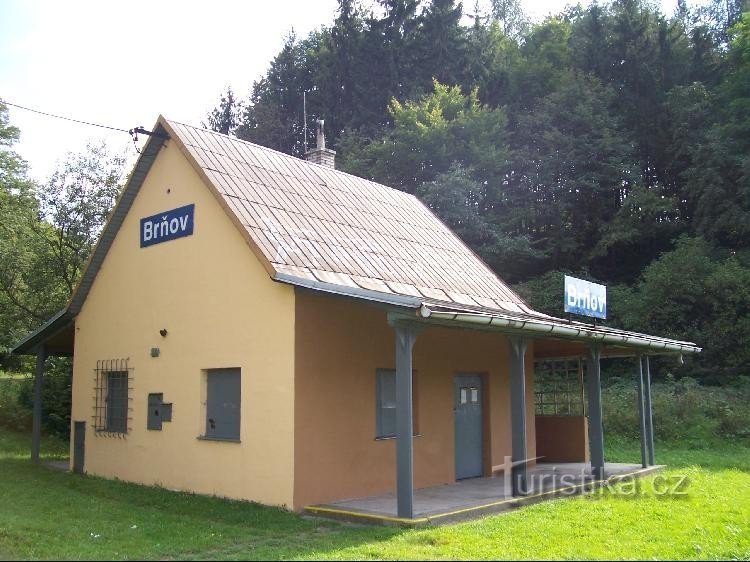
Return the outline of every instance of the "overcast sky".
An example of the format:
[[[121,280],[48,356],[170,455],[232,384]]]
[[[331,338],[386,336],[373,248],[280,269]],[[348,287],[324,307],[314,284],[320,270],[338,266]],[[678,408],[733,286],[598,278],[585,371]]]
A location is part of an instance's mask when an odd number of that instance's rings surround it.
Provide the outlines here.
[[[221,92],[229,84],[241,98],[248,94],[252,81],[260,77],[292,28],[302,37],[315,28],[333,23],[337,0],[208,1],[199,2],[145,1],[20,1],[0,0],[0,99],[52,113],[126,129],[141,125],[150,128],[160,113],[169,118],[198,125],[217,102]],[[43,180],[67,152],[84,150],[87,142],[104,138],[112,149],[135,155],[128,135],[45,117],[10,107],[11,122],[21,129],[22,138],[16,149],[30,163],[32,177]],[[527,14],[536,19],[563,9],[569,0],[523,1]],[[676,0],[662,0],[663,11],[671,13]],[[464,3],[473,8],[473,0]]]

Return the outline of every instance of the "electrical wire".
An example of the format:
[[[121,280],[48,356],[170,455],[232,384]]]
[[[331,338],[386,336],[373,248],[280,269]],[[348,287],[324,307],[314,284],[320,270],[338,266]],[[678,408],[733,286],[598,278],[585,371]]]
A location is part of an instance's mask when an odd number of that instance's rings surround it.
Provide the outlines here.
[[[120,132],[124,132],[132,135],[131,131],[124,129],[100,124],[76,119],[64,116],[54,114],[31,108],[17,104],[12,103],[2,99],[0,99],[0,103],[9,106],[21,109],[42,115],[50,117],[86,125],[97,127]]]

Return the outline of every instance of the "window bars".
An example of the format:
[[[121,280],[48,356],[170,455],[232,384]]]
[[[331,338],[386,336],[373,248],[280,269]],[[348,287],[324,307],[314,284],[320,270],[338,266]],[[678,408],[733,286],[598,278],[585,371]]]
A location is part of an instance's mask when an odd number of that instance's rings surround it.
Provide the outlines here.
[[[541,360],[535,362],[535,381],[534,385],[535,399],[535,414],[542,416],[586,416],[583,378],[584,361],[580,358],[567,359]]]
[[[105,435],[123,437],[129,432],[131,419],[132,368],[128,366],[128,359],[98,360],[95,373],[94,428],[98,435]]]

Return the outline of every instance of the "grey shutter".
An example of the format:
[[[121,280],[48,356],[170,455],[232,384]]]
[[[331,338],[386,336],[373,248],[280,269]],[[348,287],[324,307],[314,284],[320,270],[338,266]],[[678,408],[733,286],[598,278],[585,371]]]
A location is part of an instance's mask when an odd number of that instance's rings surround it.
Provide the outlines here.
[[[207,402],[206,437],[219,439],[240,440],[241,401],[240,396],[241,388],[240,369],[215,369],[207,371]]]
[[[148,395],[148,399],[147,430],[162,430],[162,422],[160,409],[164,395],[160,393],[152,393]]]

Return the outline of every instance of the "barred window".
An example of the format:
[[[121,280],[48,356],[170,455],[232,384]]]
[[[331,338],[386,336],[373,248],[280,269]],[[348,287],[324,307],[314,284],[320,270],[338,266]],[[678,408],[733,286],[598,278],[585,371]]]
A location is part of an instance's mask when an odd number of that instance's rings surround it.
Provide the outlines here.
[[[583,372],[584,362],[579,358],[572,359],[541,360],[535,361],[534,387],[535,395],[535,409],[536,415],[563,416],[585,416],[585,401],[583,379]]]
[[[97,362],[96,375],[94,426],[96,431],[100,433],[123,435],[129,432],[130,411],[131,369],[129,368],[127,359],[121,360],[103,360]]]

